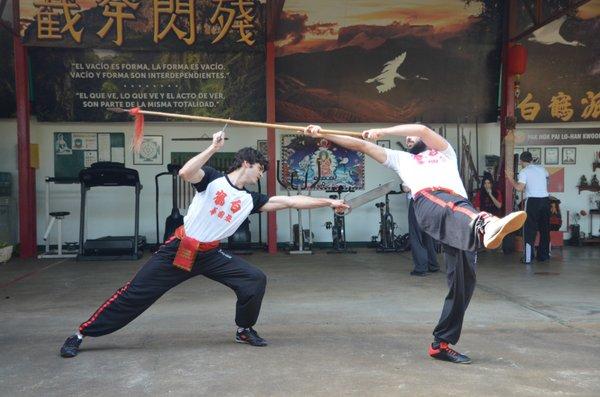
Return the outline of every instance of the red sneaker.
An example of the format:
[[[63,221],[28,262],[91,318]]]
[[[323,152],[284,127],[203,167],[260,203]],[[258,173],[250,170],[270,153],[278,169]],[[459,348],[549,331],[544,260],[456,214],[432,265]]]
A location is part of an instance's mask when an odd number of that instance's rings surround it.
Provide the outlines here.
[[[449,347],[448,343],[444,342],[440,342],[438,347],[434,348],[433,344],[430,345],[429,350],[429,355],[434,358],[440,360],[447,361],[460,364],[470,364],[471,360],[468,356],[461,354],[453,349]]]

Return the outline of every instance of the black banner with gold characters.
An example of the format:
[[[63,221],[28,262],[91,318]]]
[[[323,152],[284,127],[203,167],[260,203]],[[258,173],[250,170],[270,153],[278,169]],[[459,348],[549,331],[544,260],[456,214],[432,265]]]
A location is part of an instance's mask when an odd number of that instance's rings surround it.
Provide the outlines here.
[[[121,121],[129,119],[127,115],[108,112],[107,108],[124,108],[141,107],[147,110],[226,118],[264,121],[266,116],[264,53],[252,52],[168,52],[93,50],[46,48],[31,48],[30,52],[35,102],[33,107],[39,121]]]
[[[264,51],[265,31],[264,27],[265,15],[264,4],[257,0],[20,0],[21,33],[25,44],[32,46],[144,50],[155,51],[162,49],[183,51],[188,50],[219,51]]]

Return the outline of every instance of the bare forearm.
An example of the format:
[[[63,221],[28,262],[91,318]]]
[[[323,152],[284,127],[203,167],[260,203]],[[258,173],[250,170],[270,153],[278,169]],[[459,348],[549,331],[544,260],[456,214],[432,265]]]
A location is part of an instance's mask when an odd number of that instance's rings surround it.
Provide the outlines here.
[[[293,196],[289,197],[289,207],[297,209],[311,209],[331,206],[333,201],[332,199],[325,198],[321,198],[305,196],[299,195],[301,196]]]
[[[200,173],[201,175],[201,168],[206,164],[213,154],[217,152],[218,148],[211,144],[209,147],[191,159],[186,162],[179,172],[180,176],[187,181],[190,181],[197,178]]]
[[[377,129],[386,136],[401,136],[405,137],[410,136],[417,136],[423,138],[427,135],[428,128],[420,124],[403,124],[385,128]]]
[[[440,151],[443,151],[447,149],[449,144],[445,139],[434,131],[421,124],[405,124],[401,125],[397,125],[392,127],[372,130],[369,131],[375,131],[383,137],[388,136],[401,136],[405,137],[410,136],[414,136],[418,137],[426,144],[428,148]]]
[[[516,182],[512,176],[507,175],[507,178],[506,178],[509,182],[514,188],[516,190],[520,192],[521,192],[524,190],[525,186],[525,184],[517,182]]]
[[[367,143],[363,140],[356,138],[348,136],[334,135],[326,135],[324,138],[331,142],[349,149],[356,151],[364,152]]]

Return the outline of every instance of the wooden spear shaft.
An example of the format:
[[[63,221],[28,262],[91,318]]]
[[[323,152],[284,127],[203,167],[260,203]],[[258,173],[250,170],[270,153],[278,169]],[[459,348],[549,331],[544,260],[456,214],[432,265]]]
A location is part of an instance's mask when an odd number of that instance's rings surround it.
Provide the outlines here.
[[[139,110],[140,114],[151,116],[167,117],[174,118],[199,121],[224,123],[232,125],[239,125],[255,127],[269,128],[273,128],[298,132],[302,130],[303,126],[297,126],[281,124],[246,121],[204,116],[197,116],[151,111],[143,110]],[[361,138],[363,133],[348,131],[341,130],[321,129],[320,134],[329,134],[355,136]],[[119,108],[109,108],[108,110],[117,113],[128,113],[128,110]]]

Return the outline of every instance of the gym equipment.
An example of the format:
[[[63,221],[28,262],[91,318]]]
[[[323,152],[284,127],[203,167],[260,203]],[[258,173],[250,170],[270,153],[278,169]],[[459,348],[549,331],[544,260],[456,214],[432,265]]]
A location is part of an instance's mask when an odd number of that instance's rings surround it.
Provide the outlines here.
[[[286,184],[282,181],[281,177],[280,166],[280,160],[276,161],[277,166],[276,175],[278,183],[287,191],[287,196],[290,197],[291,195],[291,185]],[[288,210],[289,226],[289,231],[290,229],[288,248],[289,246],[289,251],[292,251],[294,246],[293,230],[292,223],[292,210],[290,207]],[[290,180],[292,180],[297,176],[297,172],[294,170],[290,176]]]
[[[172,175],[172,209],[171,214],[167,218],[165,222],[165,227],[164,240],[166,241],[175,231],[179,226],[183,225],[183,217],[180,213],[177,204],[177,183],[178,173],[181,168],[181,166],[173,164],[168,164],[167,168],[169,173]]]
[[[334,211],[334,222],[325,222],[325,227],[332,230],[332,236],[333,250],[327,251],[327,254],[349,253],[354,254],[356,251],[348,249],[346,240],[345,229],[345,214],[339,214]],[[356,190],[351,187],[345,187],[341,185],[336,188],[331,190],[326,190],[326,192],[332,192],[337,194],[335,195],[330,195],[329,198],[336,199],[341,199],[341,194],[345,192],[346,193],[354,192]]]
[[[12,202],[11,198],[12,186],[12,173],[0,172],[0,241],[5,242],[9,242],[13,240],[11,220],[11,210]]]
[[[313,237],[311,231],[311,213],[308,209],[308,229],[304,229],[303,225],[302,210],[297,208],[298,224],[292,224],[292,210],[290,207],[289,212],[290,234],[290,247],[289,254],[313,254],[311,249],[313,241]],[[310,196],[312,189],[317,185],[321,178],[320,160],[317,161],[318,176],[309,186],[308,181],[308,174],[311,167],[307,167],[305,171],[303,184],[294,185],[294,180],[298,175],[296,171],[291,173],[289,184],[284,184],[280,176],[280,162],[278,159],[277,164],[277,180],[286,190],[291,197],[291,191],[295,190],[297,195],[301,195],[303,190],[307,190],[307,195]]]
[[[298,249],[289,251],[290,254],[311,254],[313,253],[311,249],[313,240],[313,236],[311,230],[311,213],[309,208],[308,213],[308,229],[303,228],[302,210],[297,208],[297,215],[298,223],[293,225],[294,244]],[[307,196],[310,196],[312,189],[317,185],[321,178],[320,160],[317,159],[318,175],[314,182],[309,185],[308,182],[308,174],[310,167],[305,168],[304,183],[294,186],[293,181],[293,177],[290,181],[290,185],[292,189],[297,191],[297,195],[301,195],[303,190],[307,189]]]
[[[43,253],[38,255],[38,259],[49,258],[72,258],[77,256],[77,243],[66,243],[66,247],[63,247],[62,234],[62,220],[71,213],[67,211],[62,211],[50,212],[50,184],[74,184],[80,182],[76,179],[72,178],[64,178],[46,177],[45,180],[46,184],[45,191],[45,204],[46,224],[47,226],[43,238],[45,245],[45,249]],[[55,223],[57,223],[57,250],[51,250],[48,238],[51,231]]]
[[[99,260],[138,260],[142,255],[143,246],[146,242],[144,236],[139,236],[139,206],[140,192],[142,188],[137,170],[126,168],[122,163],[108,162],[98,162],[79,172],[79,179],[81,186],[81,200],[79,246],[78,260],[94,261]],[[106,236],[101,238],[84,240],[84,234],[86,203],[86,193],[93,187],[115,187],[118,186],[129,186],[135,188],[134,236]]]
[[[157,248],[161,243],[159,235],[159,179],[161,176],[170,175],[172,179],[172,210],[170,215],[165,219],[165,228],[162,242],[166,241],[174,232],[177,228],[183,224],[183,217],[180,213],[178,206],[178,173],[181,168],[181,165],[175,164],[167,164],[167,172],[160,173],[155,176],[156,198],[156,242]]]
[[[228,239],[227,250],[238,255],[249,255],[253,254],[252,250],[255,249],[267,250],[266,244],[263,244],[262,237],[262,212],[255,213],[258,217],[258,242],[252,244],[250,226],[250,219],[248,218],[240,225],[233,235],[229,236]],[[259,181],[257,184],[259,195],[263,192]]]
[[[321,160],[317,158],[317,170],[318,172],[317,177],[314,182],[307,187],[308,171],[308,167],[305,174],[305,181],[304,185],[307,190],[307,196],[310,197],[313,189],[321,180]],[[308,244],[311,248],[313,244],[314,235],[311,231],[312,220],[311,213],[311,209],[308,209]],[[302,230],[301,217],[300,210],[298,210],[299,224],[299,229]]]
[[[228,237],[228,250],[235,254],[242,255],[251,255],[252,253],[250,250],[251,246],[251,242],[250,221],[247,217],[238,228],[232,235]]]
[[[383,253],[405,251],[409,248],[410,244],[409,234],[404,234],[397,237],[395,233],[396,225],[390,212],[389,197],[391,195],[403,194],[405,192],[399,191],[389,191],[385,196],[385,202],[378,202],[376,205],[380,212],[379,242],[376,249],[376,252]]]

